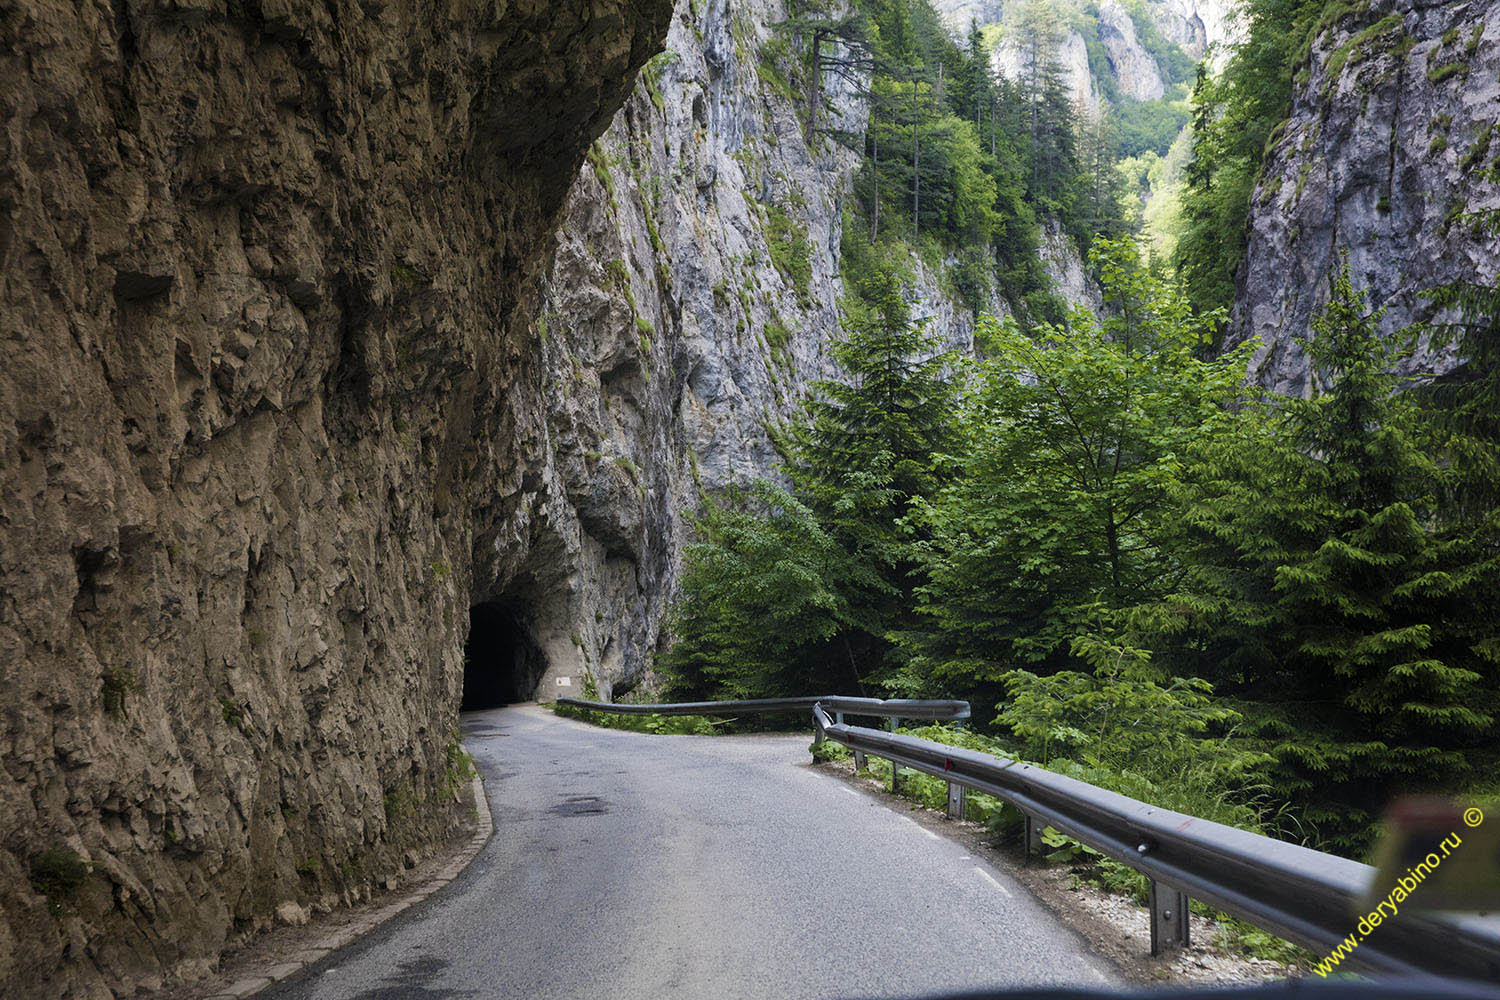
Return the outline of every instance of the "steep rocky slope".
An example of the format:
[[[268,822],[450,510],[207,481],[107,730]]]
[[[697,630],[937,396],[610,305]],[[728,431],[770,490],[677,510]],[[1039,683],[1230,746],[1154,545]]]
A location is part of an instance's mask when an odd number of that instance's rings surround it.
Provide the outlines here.
[[[826,348],[836,330],[841,210],[857,160],[849,150],[818,137],[811,148],[777,59],[789,63],[789,48],[773,26],[786,18],[778,1],[683,0],[672,22],[665,51],[648,65],[628,102],[593,149],[569,196],[537,326],[549,399],[547,429],[559,473],[558,491],[577,514],[563,556],[542,600],[517,601],[526,628],[546,656],[541,688],[545,697],[588,673],[606,693],[635,683],[647,663],[672,588],[684,538],[683,512],[696,505],[698,492],[772,472],[776,460],[765,425],[788,416],[810,381],[833,374]],[[851,130],[862,129],[862,107],[834,90],[825,112],[848,117]]]
[[[83,4],[35,0],[0,7],[4,154],[0,170],[0,670],[0,982],[21,996],[106,996],[201,972],[237,934],[366,892],[371,881],[438,843],[456,820],[454,740],[470,604],[554,582],[570,539],[569,492],[548,435],[555,381],[534,332],[538,285],[576,167],[664,36],[671,5],[658,0],[386,2],[228,4],[217,0]]]
[[[1328,296],[1329,275],[1346,251],[1355,285],[1370,291],[1371,306],[1385,309],[1381,328],[1391,335],[1414,321],[1433,318],[1422,291],[1453,280],[1495,281],[1500,263],[1500,237],[1466,225],[1463,213],[1500,209],[1500,188],[1486,172],[1500,165],[1500,28],[1500,3],[1375,0],[1355,6],[1314,44],[1309,65],[1300,72],[1292,116],[1274,140],[1262,181],[1253,199],[1248,253],[1242,271],[1232,341],[1253,337],[1261,342],[1252,367],[1260,382],[1287,395],[1311,392],[1315,376],[1296,341]],[[1402,369],[1413,376],[1450,371],[1459,361],[1450,346],[1424,340]]]

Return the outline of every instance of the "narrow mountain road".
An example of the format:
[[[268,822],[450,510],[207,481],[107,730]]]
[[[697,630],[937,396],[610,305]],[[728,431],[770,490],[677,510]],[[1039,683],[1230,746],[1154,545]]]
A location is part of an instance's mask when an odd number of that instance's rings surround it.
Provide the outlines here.
[[[809,736],[666,737],[592,728],[529,705],[465,715],[466,744],[481,766],[497,833],[468,869],[446,889],[295,979],[261,995],[282,1000],[380,1000],[454,998],[658,1000],[667,997],[753,998],[908,997],[955,989],[1045,984],[1099,986],[1115,982],[1114,970],[1009,877],[877,800],[807,766]]]

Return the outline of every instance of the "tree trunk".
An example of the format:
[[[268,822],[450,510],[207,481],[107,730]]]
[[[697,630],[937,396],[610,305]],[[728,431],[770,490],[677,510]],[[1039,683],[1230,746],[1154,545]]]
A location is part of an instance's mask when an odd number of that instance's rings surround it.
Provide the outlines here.
[[[917,98],[918,92],[918,83],[914,79],[913,84],[913,208],[914,239],[920,234],[919,197],[920,180],[919,173],[919,107]]]
[[[824,36],[822,30],[814,30],[812,37],[812,55],[809,88],[808,115],[805,139],[810,151],[812,146],[821,95],[821,46]]]

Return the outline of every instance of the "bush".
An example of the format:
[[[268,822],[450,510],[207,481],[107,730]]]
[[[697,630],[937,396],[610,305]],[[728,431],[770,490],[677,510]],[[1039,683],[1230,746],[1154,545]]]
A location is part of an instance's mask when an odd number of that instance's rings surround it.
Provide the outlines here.
[[[92,865],[75,852],[66,848],[50,848],[32,861],[30,883],[32,888],[55,902],[74,898],[90,873]]]
[[[655,735],[715,735],[724,721],[701,716],[666,716],[655,714],[644,715],[622,714],[553,703],[553,710],[557,715],[578,720],[597,726]]]

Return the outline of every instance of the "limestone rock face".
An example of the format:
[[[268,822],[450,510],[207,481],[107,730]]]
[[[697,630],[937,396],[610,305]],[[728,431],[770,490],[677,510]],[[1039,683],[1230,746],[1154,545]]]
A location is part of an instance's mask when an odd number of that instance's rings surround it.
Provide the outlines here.
[[[698,492],[773,473],[776,462],[766,425],[789,416],[812,380],[835,374],[826,351],[838,328],[840,217],[857,159],[851,151],[818,135],[810,146],[800,111],[765,46],[785,14],[778,0],[683,0],[672,22],[665,52],[649,63],[629,100],[594,147],[569,196],[537,323],[548,406],[546,431],[555,460],[558,492],[578,515],[562,560],[575,580],[528,610],[526,626],[548,655],[542,697],[588,672],[607,694],[638,683],[659,636],[661,618],[675,585],[686,530],[683,513],[697,506]],[[863,104],[836,88],[822,96],[819,113],[855,131],[863,129]]]
[[[1146,8],[1154,23],[1166,38],[1175,42],[1192,58],[1201,59],[1212,50],[1217,63],[1226,55],[1225,45],[1233,40],[1234,28],[1231,16],[1234,0],[1157,0]]]
[[[1261,383],[1287,395],[1310,394],[1317,378],[1296,338],[1306,335],[1311,319],[1327,300],[1330,276],[1346,252],[1355,286],[1369,290],[1371,307],[1385,309],[1380,329],[1391,335],[1416,321],[1435,318],[1421,292],[1454,280],[1495,281],[1500,257],[1500,239],[1466,223],[1465,214],[1500,209],[1500,189],[1488,175],[1500,150],[1500,3],[1373,0],[1317,40],[1308,72],[1300,77],[1290,120],[1274,142],[1261,183],[1253,197],[1250,235],[1231,332],[1233,343],[1254,337],[1260,344],[1251,369]],[[1461,362],[1451,345],[1424,339],[1400,369],[1414,378],[1451,371]]]
[[[568,492],[548,440],[551,383],[533,320],[558,213],[586,148],[626,96],[638,66],[659,48],[671,10],[663,0],[360,2],[230,4],[217,0],[92,4],[31,0],[0,11],[5,73],[0,189],[0,960],[0,981],[26,997],[111,996],[204,972],[228,942],[283,915],[340,903],[441,841],[458,821],[455,729],[469,606],[504,591],[545,592],[566,552]],[[634,486],[602,479],[592,488],[634,495]]]
[[[1064,35],[1058,51],[1058,59],[1071,103],[1076,107],[1083,107],[1092,113],[1098,110],[1101,97],[1089,63],[1087,45],[1083,36],[1078,31],[1069,31]],[[1026,64],[1024,55],[1020,47],[1011,40],[1002,37],[992,52],[992,63],[997,74],[1012,80],[1023,80]]]
[[[1099,4],[1099,39],[1104,47],[1110,68],[1118,83],[1119,94],[1143,102],[1163,97],[1166,89],[1157,62],[1138,40],[1134,22],[1125,8],[1113,0],[1103,0]]]

